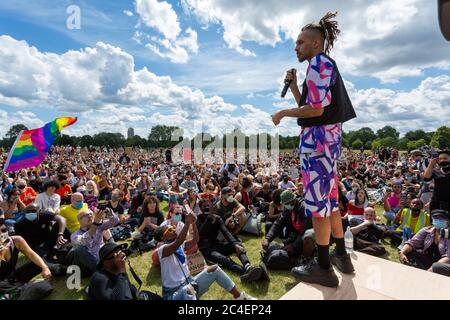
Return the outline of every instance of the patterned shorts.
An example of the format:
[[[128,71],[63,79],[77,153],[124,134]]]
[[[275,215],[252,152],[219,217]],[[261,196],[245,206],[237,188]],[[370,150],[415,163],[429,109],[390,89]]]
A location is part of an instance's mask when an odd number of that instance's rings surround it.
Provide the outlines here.
[[[305,207],[305,211],[308,217],[321,218],[330,217],[331,213],[339,209],[338,202],[338,181],[336,160],[325,156],[326,154],[314,152],[309,154],[300,154],[302,180],[304,187]]]

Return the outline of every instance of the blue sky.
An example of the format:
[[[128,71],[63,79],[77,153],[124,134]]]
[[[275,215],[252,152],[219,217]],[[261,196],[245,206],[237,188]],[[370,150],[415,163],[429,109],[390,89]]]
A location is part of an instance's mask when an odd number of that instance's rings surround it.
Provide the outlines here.
[[[392,125],[402,132],[418,128],[429,131],[450,122],[450,43],[445,42],[438,29],[435,2],[425,0],[369,1],[324,1],[189,0],[171,1],[147,0],[108,0],[84,1],[14,0],[0,2],[0,119],[0,137],[15,123],[25,123],[28,127],[38,126],[60,115],[76,115],[80,121],[66,132],[79,135],[107,131],[126,133],[127,127],[134,127],[138,135],[147,136],[151,126],[157,124],[179,125],[190,135],[200,128],[215,134],[239,127],[248,133],[274,130],[269,115],[282,108],[294,105],[290,93],[285,100],[279,98],[284,72],[293,67],[299,70],[299,82],[303,80],[306,64],[299,65],[293,50],[294,41],[302,25],[317,20],[328,11],[339,10],[338,19],[342,33],[332,53],[347,83],[347,88],[359,117],[344,126],[346,131],[368,126],[375,130],[385,125]],[[72,4],[80,9],[80,29],[69,29],[66,21],[73,16],[66,11]],[[297,134],[299,129],[293,120],[284,120],[278,130],[283,134]]]

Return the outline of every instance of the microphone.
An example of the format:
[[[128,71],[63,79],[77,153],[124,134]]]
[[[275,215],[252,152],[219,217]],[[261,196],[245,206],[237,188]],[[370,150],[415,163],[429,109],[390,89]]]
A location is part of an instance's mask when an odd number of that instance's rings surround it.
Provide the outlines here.
[[[284,98],[290,85],[292,81],[293,80],[285,80],[284,83],[285,84],[283,89],[281,93],[281,97]],[[292,69],[288,72],[291,72],[294,76],[296,73],[296,69]]]

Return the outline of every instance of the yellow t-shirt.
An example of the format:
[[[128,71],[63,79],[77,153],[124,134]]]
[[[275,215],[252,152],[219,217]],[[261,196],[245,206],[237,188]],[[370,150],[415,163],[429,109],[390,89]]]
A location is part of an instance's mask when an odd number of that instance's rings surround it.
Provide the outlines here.
[[[89,206],[85,203],[83,203],[83,207],[80,209],[76,209],[71,205],[67,205],[62,207],[59,214],[67,220],[67,229],[72,233],[79,229],[80,227],[79,220],[78,222],[77,216],[82,210],[86,210]]]

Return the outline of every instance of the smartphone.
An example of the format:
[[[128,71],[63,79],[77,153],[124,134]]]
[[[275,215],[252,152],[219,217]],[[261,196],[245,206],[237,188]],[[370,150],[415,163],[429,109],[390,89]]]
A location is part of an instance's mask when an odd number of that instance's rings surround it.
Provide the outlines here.
[[[107,207],[108,202],[104,200],[102,200],[98,202],[98,206],[97,207],[99,211],[104,211]]]
[[[439,156],[439,154],[435,152],[433,153],[431,154],[433,155],[431,155],[433,159],[440,157]]]

